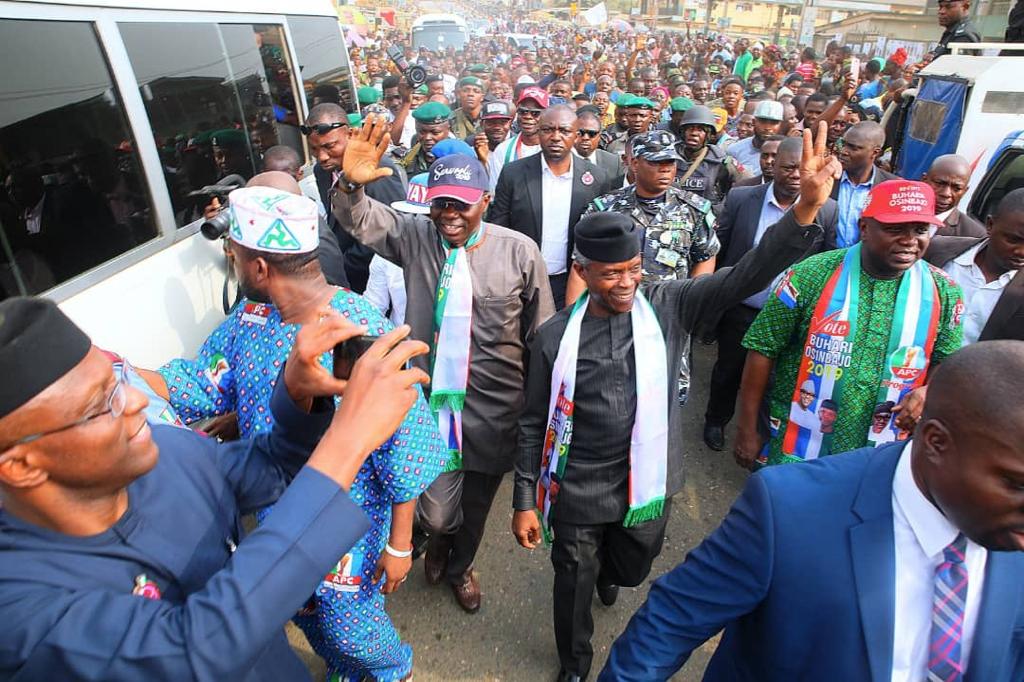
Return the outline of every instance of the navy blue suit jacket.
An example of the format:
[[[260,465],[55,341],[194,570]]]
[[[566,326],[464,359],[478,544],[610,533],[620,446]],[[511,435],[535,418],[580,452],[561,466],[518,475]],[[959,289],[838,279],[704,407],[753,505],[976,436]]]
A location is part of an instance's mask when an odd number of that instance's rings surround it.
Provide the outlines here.
[[[904,443],[873,449],[867,448],[802,464],[773,467],[753,475],[723,523],[680,565],[654,583],[647,599],[614,645],[599,682],[666,680],[686,661],[693,650],[724,628],[722,639],[706,671],[704,680],[761,682],[809,680],[889,682],[891,675],[894,633],[895,571],[892,484],[896,466]],[[991,552],[988,556],[985,585],[965,681],[969,682],[1019,682],[1024,679],[1024,553]]]

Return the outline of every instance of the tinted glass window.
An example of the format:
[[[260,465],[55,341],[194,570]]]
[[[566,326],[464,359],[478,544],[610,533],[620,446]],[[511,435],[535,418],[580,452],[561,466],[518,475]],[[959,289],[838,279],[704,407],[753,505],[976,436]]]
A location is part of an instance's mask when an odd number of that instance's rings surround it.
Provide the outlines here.
[[[4,182],[0,197],[0,299],[13,295],[40,293],[157,236],[153,214],[133,140],[103,53],[91,23],[14,20],[0,20],[0,63],[4,64],[4,76],[0,81],[0,168]]]
[[[288,23],[299,64],[299,69],[309,108],[320,102],[334,101],[350,112],[355,110],[350,67],[345,46],[337,21],[328,17],[307,17],[289,16]]]
[[[137,79],[158,146],[178,226],[186,225],[202,216],[202,209],[211,199],[210,185],[221,184],[223,193],[261,170],[263,153],[273,145],[284,144],[302,153],[295,91],[282,28],[271,25],[180,23],[123,23],[119,26]]]

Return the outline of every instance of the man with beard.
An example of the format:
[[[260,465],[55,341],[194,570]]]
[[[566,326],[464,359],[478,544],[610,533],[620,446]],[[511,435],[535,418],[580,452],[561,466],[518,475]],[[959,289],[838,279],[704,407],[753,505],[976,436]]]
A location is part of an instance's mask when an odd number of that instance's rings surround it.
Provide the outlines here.
[[[898,179],[882,182],[870,191],[869,200],[860,217],[860,241],[854,246],[819,253],[793,267],[777,285],[743,339],[747,354],[739,398],[740,410],[735,456],[742,466],[799,462],[904,438],[918,422],[929,371],[962,345],[962,291],[947,274],[921,260],[929,244],[932,226],[942,224],[934,215],[934,193],[926,183]],[[809,380],[815,387],[816,400],[830,399],[839,404],[834,433],[822,434],[819,421],[804,419],[790,408]],[[892,401],[895,428],[876,433],[870,429],[872,406]],[[769,410],[770,440],[762,456],[764,440],[757,427],[758,415],[774,370]]]
[[[852,246],[860,240],[859,220],[872,189],[880,183],[899,177],[876,166],[875,161],[881,152],[884,141],[884,131],[879,124],[869,121],[864,121],[849,128],[843,136],[838,155],[844,170],[841,178],[832,191],[832,198],[837,201],[839,212],[836,245],[840,248]]]
[[[427,171],[434,159],[432,152],[433,148],[438,142],[451,136],[451,117],[452,113],[449,107],[439,102],[427,102],[413,111],[411,115],[415,121],[416,133],[418,141],[402,159],[400,163],[406,170],[409,178]]]
[[[540,149],[538,127],[539,116],[549,105],[549,94],[541,88],[532,85],[524,88],[517,99],[516,121],[518,125],[518,132],[500,144],[489,154],[486,168],[489,179],[489,185],[492,193],[496,187],[503,167],[509,163],[539,153]]]
[[[316,159],[311,180],[306,178],[313,187],[307,185],[303,192],[317,197],[323,207],[330,207],[329,194],[339,179],[340,165],[351,131],[347,114],[338,104],[325,103],[313,107],[300,131],[308,138],[311,156]],[[329,211],[325,210],[328,225],[337,238],[340,247],[345,256],[345,270],[349,286],[354,292],[361,292],[365,290],[372,253],[340,229],[337,222]],[[388,203],[404,199],[406,192],[395,164],[389,157],[381,158],[380,167],[389,169],[391,173],[368,187],[367,192],[380,201]]]
[[[729,146],[727,154],[736,159],[739,165],[749,170],[754,175],[760,175],[760,150],[766,138],[777,133],[782,123],[783,117],[783,105],[775,101],[766,100],[758,103],[753,113],[753,126],[752,135]]]
[[[596,212],[578,223],[574,268],[586,284],[586,294],[543,326],[531,348],[526,410],[521,418],[514,494],[512,532],[522,547],[533,550],[545,538],[552,542],[551,559],[554,569],[554,629],[561,667],[558,679],[575,682],[586,679],[591,665],[592,603],[594,589],[605,606],[615,604],[619,586],[641,585],[661,549],[673,495],[680,491],[684,481],[682,415],[672,380],[694,328],[705,318],[768,285],[773,276],[802,255],[821,232],[814,219],[839,168],[833,160],[812,154],[809,137],[800,204],[771,230],[763,243],[734,267],[699,278],[642,282],[642,241],[631,218],[619,212]],[[671,144],[662,144],[661,153],[674,154]]]
[[[371,116],[358,134],[359,145],[349,146],[343,167],[345,182],[333,196],[333,212],[346,230],[381,256],[403,268],[408,296],[406,317],[415,338],[431,342],[433,363],[422,357],[414,364],[432,373],[430,401],[449,452],[449,467],[421,498],[418,515],[421,527],[431,534],[423,567],[430,585],[446,581],[460,606],[470,614],[480,610],[481,588],[472,567],[490,507],[504,474],[512,468],[515,454],[515,430],[523,399],[526,347],[539,325],[554,312],[543,256],[533,240],[519,233],[481,220],[490,201],[486,171],[476,158],[457,154],[438,159],[429,171],[427,199],[431,202],[430,217],[396,213],[387,206],[366,198],[362,185],[387,172],[376,164],[386,148],[386,121]]]
[[[796,202],[800,189],[801,138],[786,138],[763,144],[762,151],[772,145],[777,148],[774,176],[765,184],[747,188],[735,187],[727,196],[716,225],[716,233],[721,245],[719,268],[735,265],[751,249],[759,244],[769,226],[778,221]],[[767,288],[723,312],[714,327],[717,341],[717,359],[712,371],[703,434],[704,442],[713,450],[724,450],[724,428],[732,419],[747,353],[741,341],[770,294]],[[812,247],[808,255],[834,247],[837,212],[835,201],[830,198],[820,208],[817,220],[823,230],[823,239]],[[767,435],[767,409],[760,412],[759,425]]]
[[[678,140],[676,147],[681,157],[676,183],[680,187],[701,196],[715,204],[720,203],[735,181],[749,176],[742,168],[717,145],[712,142],[718,137],[714,114],[705,106],[694,106],[685,113],[681,122],[682,138]]]
[[[482,163],[486,163],[489,156],[501,143],[508,139],[513,117],[513,111],[510,103],[502,100],[484,102],[481,115],[482,131],[476,133],[464,140],[473,146]]]
[[[538,124],[541,153],[506,165],[502,171],[488,214],[490,222],[510,228],[532,238],[540,248],[547,270],[556,309],[564,307],[573,243],[573,228],[592,200],[609,189],[613,179],[593,164],[572,154],[578,127],[575,111],[565,105],[558,105],[543,112]]]

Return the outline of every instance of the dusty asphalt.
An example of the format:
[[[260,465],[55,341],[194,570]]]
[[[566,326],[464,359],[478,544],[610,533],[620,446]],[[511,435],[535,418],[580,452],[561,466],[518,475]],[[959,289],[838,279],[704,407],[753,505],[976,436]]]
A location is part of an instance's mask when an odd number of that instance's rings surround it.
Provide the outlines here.
[[[511,474],[505,480],[492,509],[476,565],[483,592],[483,606],[476,615],[465,615],[446,586],[431,587],[425,583],[421,561],[416,562],[403,588],[388,600],[388,612],[405,640],[415,649],[414,677],[416,682],[547,682],[555,679],[559,665],[552,632],[551,597],[552,571],[547,551],[542,548],[530,552],[519,547],[511,535]],[[727,450],[719,454],[705,447],[701,435],[710,372],[715,356],[715,348],[698,345],[695,351],[695,389],[685,409],[687,484],[674,501],[662,555],[655,562],[647,585],[622,589],[617,604],[607,609],[594,598],[594,659],[591,681],[603,666],[611,644],[646,597],[650,582],[672,568],[721,521],[745,481],[746,474],[734,464],[731,454],[732,430],[727,432]],[[717,640],[713,640],[695,652],[688,663],[672,679],[678,682],[699,681]],[[324,680],[324,665],[311,651],[301,632],[289,624],[289,637],[294,648],[309,666],[317,682]]]

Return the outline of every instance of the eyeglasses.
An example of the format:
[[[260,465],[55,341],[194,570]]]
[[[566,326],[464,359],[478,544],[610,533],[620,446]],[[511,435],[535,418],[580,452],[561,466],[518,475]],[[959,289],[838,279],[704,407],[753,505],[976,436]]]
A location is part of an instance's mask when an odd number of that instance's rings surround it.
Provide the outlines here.
[[[537,117],[541,114],[543,110],[541,109],[525,108],[521,107],[517,109],[517,114],[520,116],[524,116]]]
[[[539,133],[543,135],[549,135],[558,134],[563,137],[567,137],[572,135],[574,131],[573,131],[572,127],[564,126],[560,127],[552,126],[541,126],[538,130]]]
[[[589,139],[592,139],[600,135],[601,131],[600,130],[586,129],[581,128],[577,131],[579,135]]]
[[[127,401],[127,393],[126,389],[128,380],[126,364],[122,362],[120,370],[115,374],[116,383],[105,403],[106,408],[102,411],[83,418],[72,423],[58,428],[24,437],[12,443],[10,447],[35,441],[45,436],[82,426],[108,414],[115,419],[123,415]]]
[[[450,207],[457,212],[465,212],[476,204],[469,204],[459,200],[447,198],[438,198],[431,201],[431,209],[444,210]]]
[[[310,126],[304,125],[300,125],[300,132],[305,136],[309,136],[315,132],[317,135],[324,135],[335,129],[348,126],[348,122],[336,121],[338,122],[317,124]]]

